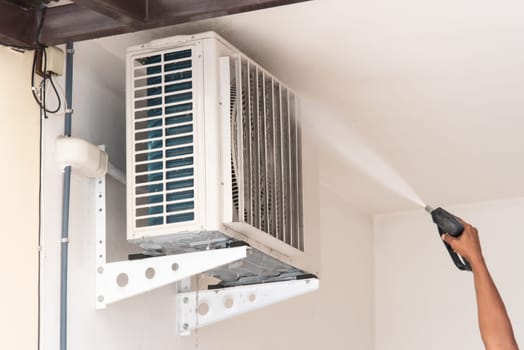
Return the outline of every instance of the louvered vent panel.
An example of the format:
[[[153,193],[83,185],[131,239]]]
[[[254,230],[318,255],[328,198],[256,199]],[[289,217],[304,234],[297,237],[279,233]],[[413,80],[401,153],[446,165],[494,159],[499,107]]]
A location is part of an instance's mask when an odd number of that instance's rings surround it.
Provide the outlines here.
[[[133,82],[133,113],[134,117],[132,138],[135,153],[133,166],[135,179],[135,224],[138,228],[187,222],[195,220],[194,116],[192,60],[192,49],[186,49],[152,54],[148,56],[134,59],[132,68]]]
[[[298,249],[303,251],[302,183],[300,125],[297,113],[295,93],[249,59],[242,58],[234,61],[231,83],[231,100],[232,170],[234,211],[233,220],[247,223],[265,232],[279,240]]]

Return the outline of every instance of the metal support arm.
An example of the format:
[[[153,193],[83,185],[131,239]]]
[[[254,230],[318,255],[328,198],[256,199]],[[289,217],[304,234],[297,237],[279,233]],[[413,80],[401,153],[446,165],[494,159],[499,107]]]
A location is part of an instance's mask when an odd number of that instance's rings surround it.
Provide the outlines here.
[[[192,330],[261,308],[307,293],[317,290],[319,287],[319,280],[315,278],[300,280],[293,280],[281,282],[275,282],[264,284],[247,285],[229,288],[181,293],[177,294],[177,324],[179,335],[189,335]]]
[[[106,263],[106,234],[105,177],[98,177],[95,184],[96,208],[96,308],[103,309],[109,304],[173,283],[226,264],[245,258],[249,248],[245,246],[232,248],[205,251],[147,258],[139,260],[123,261]]]

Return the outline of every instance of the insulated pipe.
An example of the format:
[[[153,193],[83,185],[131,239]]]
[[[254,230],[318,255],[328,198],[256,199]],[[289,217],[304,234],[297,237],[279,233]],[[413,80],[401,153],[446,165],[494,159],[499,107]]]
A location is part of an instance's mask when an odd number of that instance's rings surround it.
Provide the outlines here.
[[[61,244],[60,301],[60,350],[67,350],[67,303],[68,299],[67,295],[68,289],[68,254],[69,232],[70,187],[71,175],[71,166],[66,166],[64,170],[63,192],[62,215]],[[64,134],[67,138],[71,136],[72,96],[73,74],[73,57],[74,51],[72,42],[68,42],[66,46],[66,90],[65,94],[66,102],[66,108],[64,130]]]
[[[124,185],[126,184],[126,176],[124,172],[116,167],[110,162],[109,161],[107,173],[109,175],[119,182]]]
[[[119,182],[125,185],[126,181],[126,177],[125,173],[109,162],[107,153],[94,144],[80,138],[74,137],[64,137],[56,138],[55,151],[56,160],[61,170],[70,165],[77,174],[90,178],[95,178],[109,175]]]

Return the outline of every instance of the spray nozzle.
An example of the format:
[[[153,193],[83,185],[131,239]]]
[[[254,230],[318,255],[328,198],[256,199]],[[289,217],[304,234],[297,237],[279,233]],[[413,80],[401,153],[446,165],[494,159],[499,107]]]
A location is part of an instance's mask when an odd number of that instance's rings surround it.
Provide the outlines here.
[[[434,210],[431,206],[425,206],[425,210],[429,213],[431,214]]]

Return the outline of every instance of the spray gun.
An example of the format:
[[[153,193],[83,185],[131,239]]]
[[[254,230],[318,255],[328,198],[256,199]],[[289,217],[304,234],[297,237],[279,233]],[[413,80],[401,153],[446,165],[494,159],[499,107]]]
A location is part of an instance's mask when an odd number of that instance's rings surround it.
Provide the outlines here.
[[[461,236],[464,230],[464,227],[460,221],[453,215],[440,207],[435,209],[429,206],[425,206],[425,210],[431,214],[433,221],[438,227],[439,236],[446,233],[454,237],[458,237]],[[471,267],[469,263],[466,259],[455,252],[448,243],[444,242],[444,244],[457,268],[464,271],[471,271]]]

